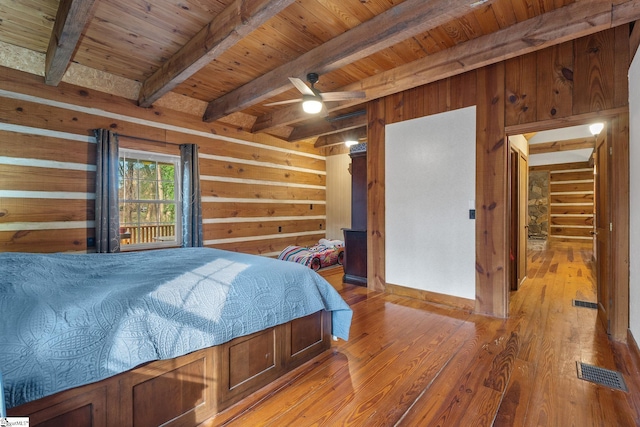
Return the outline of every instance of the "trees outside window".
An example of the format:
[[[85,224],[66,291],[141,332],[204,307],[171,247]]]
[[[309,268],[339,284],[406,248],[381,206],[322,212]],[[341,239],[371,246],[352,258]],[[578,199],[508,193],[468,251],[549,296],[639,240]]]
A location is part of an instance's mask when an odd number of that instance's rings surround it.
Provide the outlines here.
[[[179,156],[172,156],[131,150],[121,149],[119,163],[119,201],[121,245],[123,249],[129,249],[160,246],[175,246],[181,243],[180,235],[181,229],[180,225],[179,178]]]

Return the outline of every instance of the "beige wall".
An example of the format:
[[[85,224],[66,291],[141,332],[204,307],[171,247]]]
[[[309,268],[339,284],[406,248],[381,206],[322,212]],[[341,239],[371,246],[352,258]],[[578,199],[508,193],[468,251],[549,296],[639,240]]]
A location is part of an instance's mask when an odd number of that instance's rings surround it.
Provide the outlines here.
[[[326,193],[327,203],[326,210],[327,238],[334,239],[344,240],[342,228],[350,228],[351,224],[351,175],[349,171],[351,160],[347,153],[326,157]]]

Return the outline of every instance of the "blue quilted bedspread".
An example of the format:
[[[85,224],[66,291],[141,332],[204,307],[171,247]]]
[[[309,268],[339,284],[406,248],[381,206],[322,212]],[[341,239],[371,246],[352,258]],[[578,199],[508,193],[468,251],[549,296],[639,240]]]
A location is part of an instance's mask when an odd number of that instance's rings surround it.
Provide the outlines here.
[[[0,370],[3,376],[7,407],[13,407],[66,389],[100,380],[153,360],[173,358],[205,347],[215,345],[325,309],[332,312],[333,335],[348,340],[352,311],[331,285],[315,272],[301,265],[268,258],[207,248],[185,248],[118,254],[34,254],[0,253]]]

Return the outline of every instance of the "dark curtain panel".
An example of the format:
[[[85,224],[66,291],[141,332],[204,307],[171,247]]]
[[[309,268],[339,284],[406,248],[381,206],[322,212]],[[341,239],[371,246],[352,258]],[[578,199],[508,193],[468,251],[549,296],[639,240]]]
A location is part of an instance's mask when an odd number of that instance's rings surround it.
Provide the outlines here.
[[[202,215],[199,166],[198,159],[198,146],[194,144],[182,144],[180,147],[181,156],[182,186],[182,247],[203,247]]]
[[[104,129],[98,129],[94,131],[97,142],[97,160],[95,206],[95,214],[96,234],[95,238],[96,252],[103,253],[120,252],[119,215],[118,192],[118,164],[119,160],[118,149],[118,137],[111,131]]]

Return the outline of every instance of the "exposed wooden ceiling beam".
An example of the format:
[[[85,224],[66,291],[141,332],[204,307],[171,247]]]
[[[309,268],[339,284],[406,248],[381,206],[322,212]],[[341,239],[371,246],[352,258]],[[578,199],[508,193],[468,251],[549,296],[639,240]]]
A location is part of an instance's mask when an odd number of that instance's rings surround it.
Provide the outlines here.
[[[80,38],[82,31],[91,17],[94,0],[61,0],[59,4],[54,25],[45,58],[45,83],[48,85],[57,86],[62,79]]]
[[[206,122],[214,121],[226,115],[243,109],[290,89],[288,77],[303,77],[309,72],[326,73],[366,57],[416,35],[423,33],[464,15],[472,10],[469,0],[408,0],[334,38],[312,50],[231,92],[209,103],[203,118]]]
[[[353,140],[357,141],[361,140],[366,139],[367,135],[367,130],[366,125],[362,127],[333,134],[320,136],[315,142],[314,147],[318,148],[341,144],[348,140]]]
[[[349,85],[335,90],[343,91],[362,90],[366,92],[366,98],[339,102],[327,106],[328,112],[333,112],[439,80],[548,47],[633,21],[640,18],[640,1],[635,0],[619,4],[615,1],[583,0],[519,23],[488,35],[477,38]],[[258,118],[253,128],[253,132],[268,132],[280,126],[294,124],[308,119],[308,115],[293,107],[288,107]]]
[[[357,116],[348,118],[341,120],[331,121],[321,120],[315,121],[305,125],[294,128],[289,137],[288,141],[292,142],[314,137],[318,136],[334,134],[341,132],[366,126],[367,122],[367,118],[366,115],[359,115]]]
[[[244,37],[256,29],[296,0],[234,0],[220,14],[204,27],[177,52],[170,58],[152,75],[144,81],[138,100],[140,106],[149,107],[162,96],[176,87],[232,47]]]
[[[546,153],[590,148],[592,150],[595,146],[595,138],[578,138],[568,140],[554,141],[542,143],[529,144],[529,155]]]

